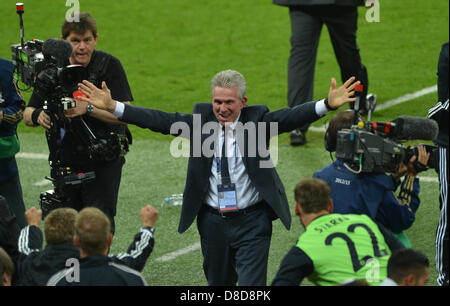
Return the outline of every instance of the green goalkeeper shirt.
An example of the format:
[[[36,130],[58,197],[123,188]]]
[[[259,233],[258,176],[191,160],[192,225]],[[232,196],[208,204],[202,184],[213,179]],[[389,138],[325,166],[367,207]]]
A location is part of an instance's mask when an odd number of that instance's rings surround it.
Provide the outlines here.
[[[327,214],[314,219],[300,237],[297,243],[284,258],[272,285],[299,285],[305,277],[317,285],[337,285],[349,279],[365,279],[370,285],[377,285],[386,278],[388,260],[392,251],[403,246],[391,233],[382,226],[376,223],[366,215],[342,214]]]

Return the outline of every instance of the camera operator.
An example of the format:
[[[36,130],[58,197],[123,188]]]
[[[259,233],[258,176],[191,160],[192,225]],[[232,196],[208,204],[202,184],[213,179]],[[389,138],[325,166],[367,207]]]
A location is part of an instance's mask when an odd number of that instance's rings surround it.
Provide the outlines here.
[[[125,161],[122,155],[111,161],[104,161],[96,160],[89,156],[87,145],[74,135],[80,135],[81,119],[88,125],[90,130],[100,139],[105,139],[112,132],[118,135],[127,135],[131,144],[131,136],[125,124],[118,121],[116,117],[105,111],[98,109],[83,101],[77,101],[76,107],[64,111],[65,116],[71,124],[70,128],[61,133],[62,142],[60,156],[62,166],[69,167],[75,173],[95,171],[95,179],[83,183],[80,190],[73,189],[69,196],[72,200],[70,206],[78,210],[86,206],[95,206],[102,210],[110,219],[112,234],[115,230],[114,219],[116,208],[122,168]],[[110,86],[112,95],[116,99],[129,102],[133,100],[132,95],[125,72],[119,60],[106,52],[94,50],[98,41],[97,26],[95,19],[88,13],[80,13],[78,22],[65,21],[62,27],[62,39],[69,42],[73,51],[66,65],[81,65],[86,68],[90,79],[94,79],[99,86],[105,80]],[[42,126],[48,131],[54,123],[48,113],[43,110],[44,102],[48,97],[41,97],[35,89],[24,113],[24,122],[30,126]],[[50,162],[55,153],[50,150]]]
[[[22,119],[23,115],[23,111],[25,104],[22,98],[19,94],[13,82],[13,73],[14,67],[13,62],[0,58],[0,195],[5,197],[10,208],[16,217],[18,225],[22,228],[27,224],[24,216],[25,208],[23,200],[22,191],[17,164],[15,158],[15,154],[19,151],[20,147],[19,141],[16,132],[17,126]]]
[[[416,176],[418,171],[414,165],[416,158],[420,164],[426,165],[430,155],[423,146],[418,146],[418,156],[413,155],[410,159],[408,164],[400,163],[396,172],[390,175],[383,173],[354,173],[345,167],[342,159],[338,158],[331,164],[316,172],[314,176],[327,182],[331,187],[335,213],[366,214],[393,232],[406,247],[411,247],[410,241],[403,232],[411,226],[415,219],[415,213],[420,204],[419,193],[420,189],[419,180]],[[331,119],[326,134],[325,143],[327,150],[332,151],[336,146],[338,130],[350,128],[354,122],[355,111],[349,110],[339,113]],[[397,196],[395,192],[400,184],[400,189]],[[401,183],[400,178],[406,176]]]

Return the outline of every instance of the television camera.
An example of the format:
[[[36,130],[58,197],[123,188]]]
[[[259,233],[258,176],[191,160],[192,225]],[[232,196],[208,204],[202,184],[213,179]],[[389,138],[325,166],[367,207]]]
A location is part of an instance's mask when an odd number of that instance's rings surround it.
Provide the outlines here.
[[[110,162],[128,153],[128,142],[125,135],[119,135],[112,132],[105,136],[99,138],[81,116],[71,119],[65,117],[64,111],[76,107],[77,102],[75,97],[83,94],[78,91],[78,84],[83,80],[96,81],[91,78],[86,68],[80,65],[67,65],[72,54],[72,48],[69,42],[53,38],[43,41],[36,39],[25,42],[23,20],[24,7],[23,3],[16,3],[16,11],[19,16],[20,23],[21,43],[11,45],[12,59],[15,65],[15,78],[17,87],[22,90],[28,90],[34,87],[34,93],[44,101],[43,111],[50,117],[53,126],[45,132],[50,153],[49,162],[51,170],[49,179],[53,184],[54,189],[40,194],[40,204],[44,217],[53,209],[64,206],[76,207],[76,203],[71,203],[71,191],[96,177],[94,171],[75,173],[70,162],[64,161],[63,154],[63,139],[67,133],[72,133],[74,139],[84,146],[91,162]],[[27,88],[21,88],[18,83],[20,80]]]
[[[418,147],[406,147],[400,142],[403,140],[434,140],[438,134],[438,128],[437,123],[433,120],[424,118],[408,116],[401,116],[391,122],[370,122],[366,123],[359,119],[351,128],[338,131],[336,142],[336,157],[340,158],[344,161],[344,165],[351,171],[355,173],[373,173],[396,172],[400,163],[408,164],[410,158],[414,155],[418,156]],[[414,164],[416,170],[423,171],[429,168],[436,168],[438,150],[436,146],[422,144],[430,155],[427,165],[423,165],[416,160]]]

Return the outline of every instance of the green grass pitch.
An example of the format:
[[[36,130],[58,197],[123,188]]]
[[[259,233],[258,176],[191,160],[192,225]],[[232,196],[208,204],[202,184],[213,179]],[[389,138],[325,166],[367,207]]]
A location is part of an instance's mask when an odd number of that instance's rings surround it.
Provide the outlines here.
[[[271,4],[271,0],[176,0],[164,1],[154,0],[140,1],[134,0],[94,1],[80,0],[81,11],[89,11],[97,20],[100,38],[97,48],[111,53],[120,59],[126,71],[134,97],[134,104],[174,112],[190,112],[195,102],[210,100],[209,80],[217,71],[235,68],[247,77],[249,104],[266,104],[273,110],[287,106],[287,65],[290,30],[288,9]],[[155,234],[155,247],[143,273],[150,285],[207,285],[202,269],[202,251],[196,249],[169,261],[157,261],[164,255],[196,244],[200,240],[195,224],[183,235],[177,233],[180,207],[168,207],[163,204],[164,197],[183,191],[188,159],[170,157],[169,147],[173,137],[164,136],[131,126],[135,142],[126,158],[119,195],[114,242],[112,252],[117,253],[125,250],[140,225],[139,208],[147,204],[155,206],[160,212]],[[436,84],[437,61],[441,46],[449,37],[449,2],[445,0],[400,0],[396,1],[380,1],[380,22],[369,23],[365,19],[365,8],[360,8],[358,39],[362,59],[368,70],[370,85],[369,91],[378,94],[379,104]],[[273,236],[269,259],[268,284],[272,280],[284,255],[296,241],[303,229],[293,213],[293,188],[300,179],[309,176],[330,162],[329,154],[323,149],[323,132],[308,132],[308,145],[300,148],[288,147],[288,134],[281,135],[278,140],[278,161],[277,170],[285,186],[293,215],[292,229],[286,232],[280,221],[273,222]],[[429,285],[436,285],[434,236],[439,213],[438,204],[438,184],[433,181],[437,174],[429,171],[421,175],[432,178],[421,184],[421,203],[414,225],[406,232],[414,247],[426,253],[431,261],[431,275]],[[26,1],[24,18],[26,39],[60,37],[60,28],[67,10],[65,0]],[[50,189],[50,185],[37,186],[49,172],[48,162],[43,159],[19,158],[20,175],[27,207],[38,206],[39,192]],[[327,96],[331,77],[339,78],[339,70],[325,26],[320,41],[315,77],[315,99]],[[0,57],[11,59],[10,45],[20,42],[18,17],[15,11],[15,0],[1,0],[0,5],[2,16],[0,31],[1,42]],[[438,101],[436,91],[426,95],[375,113],[372,120],[389,121],[400,115],[426,116],[427,110]],[[42,128],[26,128],[22,122],[19,128],[22,153],[44,153],[48,151]],[[313,125],[322,126],[330,119],[330,114]]]

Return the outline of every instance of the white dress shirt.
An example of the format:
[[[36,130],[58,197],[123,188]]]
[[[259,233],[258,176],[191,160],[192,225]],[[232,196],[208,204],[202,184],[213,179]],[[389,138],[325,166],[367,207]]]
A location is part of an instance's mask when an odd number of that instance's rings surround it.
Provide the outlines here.
[[[256,189],[252,184],[249,177],[242,158],[237,141],[236,134],[236,126],[239,119],[239,115],[235,122],[234,122],[225,129],[220,131],[211,169],[211,174],[209,180],[209,188],[205,200],[208,205],[219,210],[217,185],[221,184],[220,177],[220,164],[218,168],[216,157],[222,158],[221,154],[223,144],[225,131],[227,134],[226,155],[228,158],[229,171],[231,182],[235,184],[236,191],[237,205],[238,209],[244,209],[262,200],[262,199]]]

